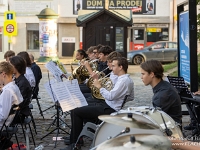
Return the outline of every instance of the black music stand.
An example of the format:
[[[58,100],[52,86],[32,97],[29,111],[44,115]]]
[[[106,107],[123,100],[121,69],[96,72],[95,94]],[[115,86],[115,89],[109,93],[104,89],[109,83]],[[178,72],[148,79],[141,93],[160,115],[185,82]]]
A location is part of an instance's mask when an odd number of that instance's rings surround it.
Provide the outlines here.
[[[169,81],[177,90],[180,96],[183,97],[193,98],[192,94],[191,93],[188,88],[187,84],[185,82],[183,77],[177,77],[167,76],[167,77]]]
[[[183,99],[187,98],[185,99],[189,98],[187,99],[193,99],[193,97],[191,93],[188,88],[187,84],[185,82],[183,77],[177,77],[167,76],[168,79],[171,84],[176,88],[178,92],[180,97],[184,98]],[[190,101],[189,100],[189,104],[188,102],[184,103],[186,102],[182,102],[182,104],[186,104],[189,112],[191,113],[189,114],[187,111],[187,114],[184,110],[184,113],[182,110],[182,113],[183,115],[192,115],[194,119],[197,123],[197,131],[200,132],[199,122],[197,116],[196,117],[194,110],[193,112],[193,107]]]
[[[70,135],[70,133],[69,133],[60,127],[60,121],[61,121],[67,125],[69,127],[60,117],[60,109],[61,109],[60,105],[58,101],[56,101],[54,107],[55,105],[56,110],[56,114],[55,118],[50,126],[52,126],[56,121],[56,128],[51,131],[47,134],[41,138],[41,140],[52,133],[57,130],[57,132],[55,144],[54,149],[56,147],[58,134],[59,134],[59,130],[61,130],[66,133]],[[49,71],[48,73],[49,84],[53,97],[54,101],[55,101],[55,97],[54,97],[50,81],[49,76]],[[50,128],[49,126],[48,130]]]

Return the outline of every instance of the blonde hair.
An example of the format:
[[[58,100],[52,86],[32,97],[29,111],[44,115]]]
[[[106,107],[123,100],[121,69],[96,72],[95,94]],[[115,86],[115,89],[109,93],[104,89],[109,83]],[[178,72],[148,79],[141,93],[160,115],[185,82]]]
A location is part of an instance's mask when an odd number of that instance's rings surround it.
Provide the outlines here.
[[[4,72],[8,75],[13,75],[14,70],[13,66],[8,62],[4,61],[2,62],[0,62],[0,72]]]

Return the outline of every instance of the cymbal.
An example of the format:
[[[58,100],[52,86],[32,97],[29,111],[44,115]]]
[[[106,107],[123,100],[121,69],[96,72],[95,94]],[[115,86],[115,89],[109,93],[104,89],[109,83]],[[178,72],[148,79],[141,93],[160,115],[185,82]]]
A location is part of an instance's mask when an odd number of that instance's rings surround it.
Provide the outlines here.
[[[122,136],[108,140],[104,142],[97,147],[97,150],[133,150],[169,150],[171,147],[171,143],[167,138],[167,137],[155,135],[149,135],[147,134],[143,135],[137,134],[139,135],[130,135]]]
[[[98,117],[99,119],[108,123],[117,125],[127,127],[133,128],[148,129],[159,129],[160,127],[152,123],[152,122],[140,115],[134,114],[133,113],[131,118],[127,117],[127,113],[121,113],[123,114],[119,114],[115,116],[109,115],[102,115]]]

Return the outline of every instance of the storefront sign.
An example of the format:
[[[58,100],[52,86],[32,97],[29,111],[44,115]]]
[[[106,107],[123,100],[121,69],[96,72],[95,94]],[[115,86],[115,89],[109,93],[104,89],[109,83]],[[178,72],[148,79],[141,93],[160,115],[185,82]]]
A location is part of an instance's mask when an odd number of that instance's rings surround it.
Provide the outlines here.
[[[161,28],[147,28],[147,32],[161,32]]]
[[[55,21],[53,20],[40,20],[39,23],[39,31],[40,41],[39,39],[40,43],[40,56],[49,57],[53,57],[57,56],[57,25]]]
[[[108,9],[113,10],[113,9],[132,10],[132,13],[135,14],[155,14],[155,0],[108,0]],[[78,14],[78,10],[82,9],[91,10],[96,10],[103,9],[105,8],[105,4],[106,0],[74,0],[73,7],[73,14]]]
[[[75,43],[75,37],[62,37],[62,43]]]

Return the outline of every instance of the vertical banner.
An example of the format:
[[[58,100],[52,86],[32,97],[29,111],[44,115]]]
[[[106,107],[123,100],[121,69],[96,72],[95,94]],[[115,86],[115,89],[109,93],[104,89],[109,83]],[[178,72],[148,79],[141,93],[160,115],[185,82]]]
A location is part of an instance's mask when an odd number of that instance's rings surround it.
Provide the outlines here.
[[[57,22],[56,24],[55,20],[39,20],[39,33],[40,41],[39,39],[40,43],[40,56],[43,57],[53,57],[57,56]]]
[[[179,65],[180,72],[180,76],[184,78],[187,83],[190,83],[190,53],[189,36],[189,12],[187,11],[180,13],[179,18],[179,42],[180,52],[179,50],[180,56],[180,67]]]

